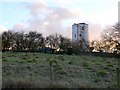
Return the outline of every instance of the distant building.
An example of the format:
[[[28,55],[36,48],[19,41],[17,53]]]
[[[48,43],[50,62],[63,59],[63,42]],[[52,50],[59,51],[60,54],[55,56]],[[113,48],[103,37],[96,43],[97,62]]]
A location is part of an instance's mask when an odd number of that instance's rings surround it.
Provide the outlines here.
[[[84,23],[77,23],[79,24],[74,23],[72,26],[72,43],[75,44],[76,43],[80,45],[83,45],[83,48],[86,49],[87,49],[89,45],[88,40],[89,42],[88,37],[88,24]]]

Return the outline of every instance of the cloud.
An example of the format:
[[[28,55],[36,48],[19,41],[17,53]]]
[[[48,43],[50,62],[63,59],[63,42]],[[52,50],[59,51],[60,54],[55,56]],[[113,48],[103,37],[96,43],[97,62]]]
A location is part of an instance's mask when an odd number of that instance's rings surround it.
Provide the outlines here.
[[[37,2],[42,0],[0,0],[0,2]]]
[[[89,20],[90,21],[95,23],[99,23],[100,24],[104,27],[108,25],[112,25],[116,23],[118,20],[118,4],[117,0],[115,1],[111,4],[110,5],[112,6],[109,6],[103,10],[96,13],[95,11],[92,15],[90,15],[88,16]]]
[[[45,4],[41,2],[37,3],[38,4],[34,3],[33,3],[27,6],[27,8],[30,12],[30,14],[32,17],[27,21],[29,29],[31,30],[35,30],[39,32],[41,32],[46,36],[50,34],[57,33],[61,33],[59,34],[67,35],[65,34],[66,32],[66,28],[67,28],[69,27],[64,27],[64,22],[75,18],[79,15],[76,15],[79,13],[75,11],[72,11],[72,10],[62,7],[50,7]],[[68,26],[71,27],[71,26],[72,25]]]
[[[28,27],[24,24],[20,23],[16,24],[15,24],[12,29],[13,30],[20,32],[27,31]]]
[[[103,30],[102,26],[99,24],[93,23],[89,23],[89,39],[90,41],[95,40],[100,40],[100,35],[102,34],[100,34]]]
[[[30,11],[30,15],[32,15],[34,17],[38,16],[39,14],[40,13],[46,10],[47,6],[46,2],[42,0],[41,0],[37,2],[32,2],[32,5],[27,5],[27,7]]]
[[[3,31],[8,31],[6,27],[2,25],[0,25],[0,33],[5,32]]]
[[[55,2],[59,5],[63,7],[65,7],[65,6],[70,4],[70,5],[74,4],[72,3],[77,1],[75,0],[52,0]]]

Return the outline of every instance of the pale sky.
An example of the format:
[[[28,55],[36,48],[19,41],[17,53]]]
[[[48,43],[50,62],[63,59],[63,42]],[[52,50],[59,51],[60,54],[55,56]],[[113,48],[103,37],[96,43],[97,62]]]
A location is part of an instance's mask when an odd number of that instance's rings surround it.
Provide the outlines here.
[[[53,33],[59,33],[70,38],[73,36],[71,36],[72,28],[72,24],[77,23],[85,22],[86,23],[89,25],[89,38],[90,40],[99,39],[100,35],[100,33],[106,26],[110,25],[114,25],[118,20],[118,1],[120,0],[30,0],[32,1],[28,0],[1,0],[0,3],[0,32],[2,32],[6,30],[22,31],[27,32],[33,30],[33,31],[37,31],[43,33],[43,36],[46,36]]]

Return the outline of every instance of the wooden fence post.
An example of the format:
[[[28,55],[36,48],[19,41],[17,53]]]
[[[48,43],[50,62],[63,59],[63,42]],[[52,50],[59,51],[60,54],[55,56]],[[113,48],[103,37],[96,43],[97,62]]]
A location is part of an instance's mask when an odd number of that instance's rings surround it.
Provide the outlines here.
[[[52,82],[53,80],[53,72],[52,65],[52,61],[51,60],[49,61],[50,65],[50,78]]]

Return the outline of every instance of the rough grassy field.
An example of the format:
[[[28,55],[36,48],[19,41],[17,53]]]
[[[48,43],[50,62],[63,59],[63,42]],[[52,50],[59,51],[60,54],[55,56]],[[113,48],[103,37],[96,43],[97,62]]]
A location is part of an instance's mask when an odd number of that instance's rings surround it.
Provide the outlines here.
[[[50,87],[56,87],[79,88],[111,88],[116,87],[117,83],[117,76],[116,69],[118,65],[118,59],[114,58],[105,58],[93,56],[88,56],[84,55],[80,56],[74,55],[60,55],[54,54],[36,53],[32,53],[14,52],[3,52],[2,55],[2,64],[3,88],[6,87],[32,87],[30,88],[39,87],[43,88]],[[53,72],[53,81],[50,80],[50,64],[48,60],[55,60],[57,63],[57,68],[60,68],[58,69],[54,69]],[[54,82],[54,84],[51,85],[51,82]]]

